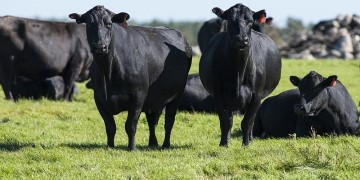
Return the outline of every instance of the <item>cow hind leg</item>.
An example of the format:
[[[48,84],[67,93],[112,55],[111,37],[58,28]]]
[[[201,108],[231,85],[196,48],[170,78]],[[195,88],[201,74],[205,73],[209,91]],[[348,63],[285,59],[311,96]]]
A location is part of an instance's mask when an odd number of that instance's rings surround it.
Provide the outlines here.
[[[155,111],[149,111],[145,113],[146,115],[147,120],[149,128],[149,147],[152,148],[156,148],[158,147],[158,143],[157,138],[155,133],[155,129],[158,123],[158,121],[162,112],[162,110],[159,110]]]
[[[165,136],[164,141],[162,147],[163,148],[170,148],[170,139],[171,133],[175,120],[175,118],[177,110],[179,99],[178,97],[176,100],[172,101],[166,105],[165,118],[165,126],[164,124],[165,132]]]
[[[257,111],[260,105],[260,102],[262,101],[254,100],[250,103],[249,107],[246,112],[242,122],[241,123],[241,127],[243,135],[243,146],[245,146],[249,145],[251,139],[251,135],[254,123],[254,119]]]

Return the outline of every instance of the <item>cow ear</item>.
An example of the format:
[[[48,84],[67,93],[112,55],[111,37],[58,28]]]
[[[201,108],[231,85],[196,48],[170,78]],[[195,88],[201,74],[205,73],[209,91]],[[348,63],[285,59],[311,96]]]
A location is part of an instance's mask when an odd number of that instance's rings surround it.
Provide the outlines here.
[[[71,13],[73,14],[69,14],[69,18],[74,19],[75,19],[78,24],[83,23],[83,21],[81,19],[81,15],[80,15],[76,13]]]
[[[337,76],[335,75],[331,75],[333,76],[329,76],[327,79],[323,80],[325,81],[325,85],[324,83],[325,86],[330,86],[331,87],[336,86],[337,78]]]
[[[253,17],[253,19],[257,21],[261,24],[265,22],[266,20],[266,14],[265,10],[261,10],[257,12],[254,12]]]
[[[212,9],[212,12],[218,16],[219,18],[223,18],[224,11],[217,7],[216,7]]]
[[[290,81],[294,86],[298,87],[301,80],[301,79],[296,76],[290,76]]]
[[[127,28],[127,26],[128,26],[126,21],[130,18],[130,15],[128,13],[122,12],[117,14],[116,14],[112,17],[111,21],[112,19],[112,22],[119,23],[125,28]]]

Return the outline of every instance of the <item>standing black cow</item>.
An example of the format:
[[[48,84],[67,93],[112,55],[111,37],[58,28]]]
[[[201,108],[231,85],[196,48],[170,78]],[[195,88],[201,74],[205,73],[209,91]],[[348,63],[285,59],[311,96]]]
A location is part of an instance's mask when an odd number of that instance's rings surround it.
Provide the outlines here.
[[[226,19],[218,18],[214,18],[204,22],[204,23],[199,30],[197,38],[199,47],[201,52],[203,52],[206,46],[210,40],[216,33],[221,32],[227,31],[227,26],[228,22]],[[261,10],[261,11],[256,12],[253,16],[256,21],[252,26],[252,27],[255,31],[262,32],[262,28],[261,25],[264,21],[266,14],[265,10]]]
[[[72,100],[74,84],[75,80],[82,81],[88,78],[88,72],[92,59],[89,47],[86,42],[85,27],[72,23],[52,22],[21,18],[9,16],[0,17],[0,71],[1,83],[6,99],[13,99],[12,86],[17,76],[21,76],[32,79],[43,79],[57,75],[62,76],[65,84],[65,91],[64,96],[65,100]]]
[[[251,133],[255,115],[262,99],[271,93],[275,88],[280,80],[281,70],[281,59],[277,48],[273,41],[266,35],[252,30],[251,26],[254,20],[253,18],[254,12],[247,7],[241,4],[237,4],[223,12],[220,8],[214,8],[213,11],[220,18],[228,20],[228,32],[218,33],[214,36],[206,47],[200,61],[200,75],[202,83],[206,89],[215,99],[215,104],[220,121],[221,135],[220,146],[227,146],[229,141],[233,122],[233,113],[239,111],[245,114],[241,126],[243,134],[243,145],[248,145],[251,138]]]
[[[178,108],[178,110],[183,111],[187,111],[192,112],[190,111],[201,112],[206,112],[211,113],[215,112],[214,98],[209,95],[209,94],[204,87],[201,82],[199,74],[190,74],[188,77],[186,86],[184,91],[182,95],[181,96]]]
[[[107,136],[107,145],[114,148],[114,138],[116,131],[116,125],[113,116],[123,111],[128,110],[128,114],[125,126],[125,129],[128,136],[128,146],[129,150],[135,149],[135,135],[139,116],[141,111],[145,112],[150,131],[149,146],[154,147],[158,146],[157,139],[155,133],[155,127],[164,107],[166,106],[165,117],[165,138],[162,146],[167,149],[170,145],[170,135],[174,122],[179,99],[185,87],[187,77],[191,63],[191,47],[182,33],[176,30],[163,27],[159,27],[155,28],[151,27],[127,26],[126,21],[130,16],[126,13],[115,14],[102,6],[96,6],[84,14],[80,15],[75,13],[69,15],[71,19],[76,19],[77,23],[86,23],[88,41],[96,63],[96,77],[94,81],[94,96],[97,107],[105,123]]]
[[[360,135],[358,111],[354,102],[346,89],[341,82],[337,80],[337,76],[333,75],[326,78],[314,71],[312,71],[302,79],[295,76],[289,77],[292,84],[298,87],[300,91],[300,102],[295,108],[298,114],[305,116],[315,117],[317,118],[306,121],[298,120],[296,132],[299,136],[309,135],[309,127],[313,126],[318,134],[335,134],[339,135],[348,134],[353,134]]]

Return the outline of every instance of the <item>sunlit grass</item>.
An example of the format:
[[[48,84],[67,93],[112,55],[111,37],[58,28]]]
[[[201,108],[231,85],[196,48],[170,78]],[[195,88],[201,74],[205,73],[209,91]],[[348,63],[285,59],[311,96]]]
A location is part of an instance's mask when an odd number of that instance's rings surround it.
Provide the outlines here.
[[[80,92],[73,103],[49,101],[45,99],[40,101],[24,100],[15,103],[4,100],[4,95],[0,92],[0,179],[360,179],[360,139],[356,137],[326,137],[255,140],[248,148],[241,147],[241,134],[239,129],[242,116],[235,117],[232,138],[228,149],[217,146],[220,140],[220,131],[218,117],[214,115],[197,113],[193,114],[185,112],[178,113],[172,135],[172,148],[165,150],[158,149],[154,150],[147,147],[148,139],[148,129],[145,116],[141,115],[136,136],[137,152],[127,152],[127,138],[124,128],[126,112],[116,116],[117,130],[114,149],[107,148],[104,124],[94,104],[92,91],[85,88],[85,84],[78,84]],[[282,91],[293,88],[288,79],[290,75],[304,76],[312,69],[326,76],[336,74],[341,82],[346,86],[357,105],[360,100],[360,78],[359,61],[344,61],[340,60],[322,61],[283,60],[282,79],[273,94],[277,94]],[[157,136],[161,144],[164,136],[164,118],[162,115],[157,130]],[[191,72],[197,72],[198,57],[195,57]]]

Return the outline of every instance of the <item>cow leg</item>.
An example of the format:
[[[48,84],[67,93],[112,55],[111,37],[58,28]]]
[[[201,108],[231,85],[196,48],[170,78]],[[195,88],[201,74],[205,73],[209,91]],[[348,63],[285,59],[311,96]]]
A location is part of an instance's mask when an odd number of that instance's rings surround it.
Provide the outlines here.
[[[113,115],[104,109],[104,105],[100,104],[95,100],[98,110],[102,118],[103,118],[106,130],[107,138],[107,146],[112,147],[113,149],[114,145],[114,140],[116,132],[116,126]]]
[[[125,129],[128,136],[128,150],[131,151],[136,149],[135,142],[135,136],[137,128],[138,120],[141,113],[143,103],[144,102],[140,100],[146,98],[135,97],[137,98],[132,98],[129,100],[130,102],[127,119],[125,125]]]
[[[164,124],[165,132],[165,136],[164,141],[162,147],[163,148],[170,148],[170,139],[171,133],[175,120],[175,118],[179,101],[179,98],[176,98],[178,99],[172,101],[166,105],[165,118],[165,126]]]
[[[149,144],[148,144],[150,148],[154,148],[158,147],[158,143],[157,138],[155,133],[155,129],[158,123],[159,118],[162,112],[162,110],[158,110],[160,111],[150,111],[146,112],[146,116],[149,128]]]
[[[254,121],[255,116],[259,107],[261,103],[261,101],[259,100],[253,100],[250,104],[246,112],[242,122],[241,125],[243,136],[243,146],[245,146],[249,145],[249,144],[251,137]]]
[[[4,57],[0,57],[0,59],[4,59],[5,60],[0,60],[5,63],[0,65],[1,70],[1,74],[2,82],[1,82],[4,93],[7,100],[14,100],[14,98],[12,92],[12,85],[14,82],[15,77],[14,68],[15,70],[14,66],[15,56],[9,56],[5,58]]]
[[[68,101],[72,101],[73,100],[74,84],[75,84],[74,81],[75,79],[71,76],[69,77],[67,76],[62,77],[64,78],[64,100]]]
[[[231,137],[231,131],[233,124],[233,116],[232,112],[229,111],[225,109],[220,109],[218,112],[220,122],[221,136],[221,140],[219,145],[222,146],[227,147]]]

